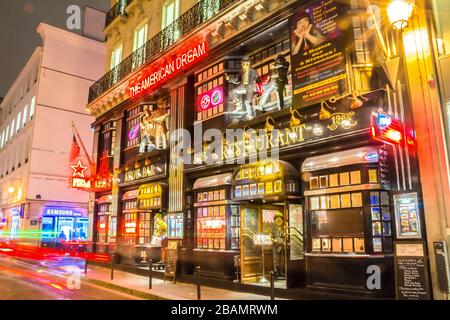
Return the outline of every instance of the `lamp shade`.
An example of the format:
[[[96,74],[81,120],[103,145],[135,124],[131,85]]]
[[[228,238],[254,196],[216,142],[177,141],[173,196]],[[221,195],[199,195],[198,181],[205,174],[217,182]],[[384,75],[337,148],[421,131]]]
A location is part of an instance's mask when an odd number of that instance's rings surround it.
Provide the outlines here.
[[[411,16],[413,8],[413,3],[407,0],[392,0],[387,9],[387,14],[390,22],[395,29],[402,30],[408,25],[408,21]]]

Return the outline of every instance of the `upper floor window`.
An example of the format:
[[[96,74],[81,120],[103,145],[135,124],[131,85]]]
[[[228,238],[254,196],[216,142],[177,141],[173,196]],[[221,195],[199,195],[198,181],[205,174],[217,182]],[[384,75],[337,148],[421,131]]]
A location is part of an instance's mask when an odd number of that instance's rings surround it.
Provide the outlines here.
[[[5,145],[8,141],[9,137],[9,124],[6,129],[5,141]]]
[[[35,112],[36,102],[36,98],[35,96],[31,99],[30,110],[30,120],[32,120]]]
[[[147,41],[148,27],[147,21],[141,23],[136,29],[134,33],[134,38],[133,51],[135,51],[143,46],[146,42]]]
[[[122,57],[122,45],[120,45],[120,46],[113,50],[111,56],[111,60],[110,67],[111,71],[113,69],[121,63]]]
[[[14,134],[15,121],[13,118],[11,125],[10,138],[12,138]]]
[[[179,14],[179,0],[169,0],[164,3],[163,10],[162,30],[168,26],[172,23],[178,18]]]
[[[22,116],[21,112],[19,112],[17,118],[16,128],[16,132],[20,132],[19,131],[21,128],[21,114]]]
[[[1,139],[0,148],[3,148],[5,135],[5,134],[4,130],[1,135]]]
[[[28,105],[26,105],[23,112],[22,125],[22,127],[25,127],[27,121],[28,109]]]

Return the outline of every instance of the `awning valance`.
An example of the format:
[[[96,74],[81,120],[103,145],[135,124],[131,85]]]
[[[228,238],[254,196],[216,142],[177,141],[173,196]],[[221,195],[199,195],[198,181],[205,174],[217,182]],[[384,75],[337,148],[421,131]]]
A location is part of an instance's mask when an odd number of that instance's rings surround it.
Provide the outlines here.
[[[222,174],[201,178],[200,178],[194,182],[193,190],[195,190],[209,188],[226,185],[230,185],[231,183],[232,177],[232,173],[224,173],[226,174]]]
[[[378,148],[374,146],[367,146],[360,148],[342,151],[334,153],[328,154],[307,158],[304,162],[302,166],[301,172],[308,172],[325,169],[333,168],[355,164],[372,163],[378,162],[379,157]]]
[[[132,190],[127,192],[123,195],[122,200],[133,200],[138,198],[138,190]]]
[[[106,195],[102,196],[97,200],[98,204],[100,204],[111,203],[112,201],[112,195]]]

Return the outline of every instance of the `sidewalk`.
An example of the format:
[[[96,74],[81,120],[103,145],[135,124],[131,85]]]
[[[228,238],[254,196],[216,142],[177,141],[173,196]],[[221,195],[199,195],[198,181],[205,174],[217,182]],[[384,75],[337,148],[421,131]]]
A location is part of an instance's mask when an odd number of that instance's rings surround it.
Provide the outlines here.
[[[155,300],[197,300],[197,287],[192,284],[180,283],[174,284],[169,281],[164,282],[163,280],[153,278],[153,290],[148,290],[149,281],[148,277],[138,275],[116,270],[114,272],[114,280],[110,280],[110,269],[92,265],[88,265],[88,271],[86,276],[84,277],[84,281],[98,285],[146,299]],[[255,294],[238,292],[201,286],[201,296],[202,300],[269,300],[271,297]]]

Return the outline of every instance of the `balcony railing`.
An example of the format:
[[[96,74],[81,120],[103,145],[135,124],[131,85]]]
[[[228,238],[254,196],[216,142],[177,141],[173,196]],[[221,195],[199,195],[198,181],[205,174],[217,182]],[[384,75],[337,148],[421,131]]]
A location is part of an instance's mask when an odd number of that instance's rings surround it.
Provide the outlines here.
[[[107,12],[106,17],[105,28],[109,26],[118,16],[126,16],[126,12],[125,10],[127,7],[134,0],[118,0],[116,4]]]
[[[89,96],[89,102],[93,101],[132,72],[150,60],[158,53],[173,45],[179,39],[192,31],[202,24],[215,16],[222,10],[240,0],[201,0],[171,24],[146,42],[147,43],[134,52],[90,87]]]

